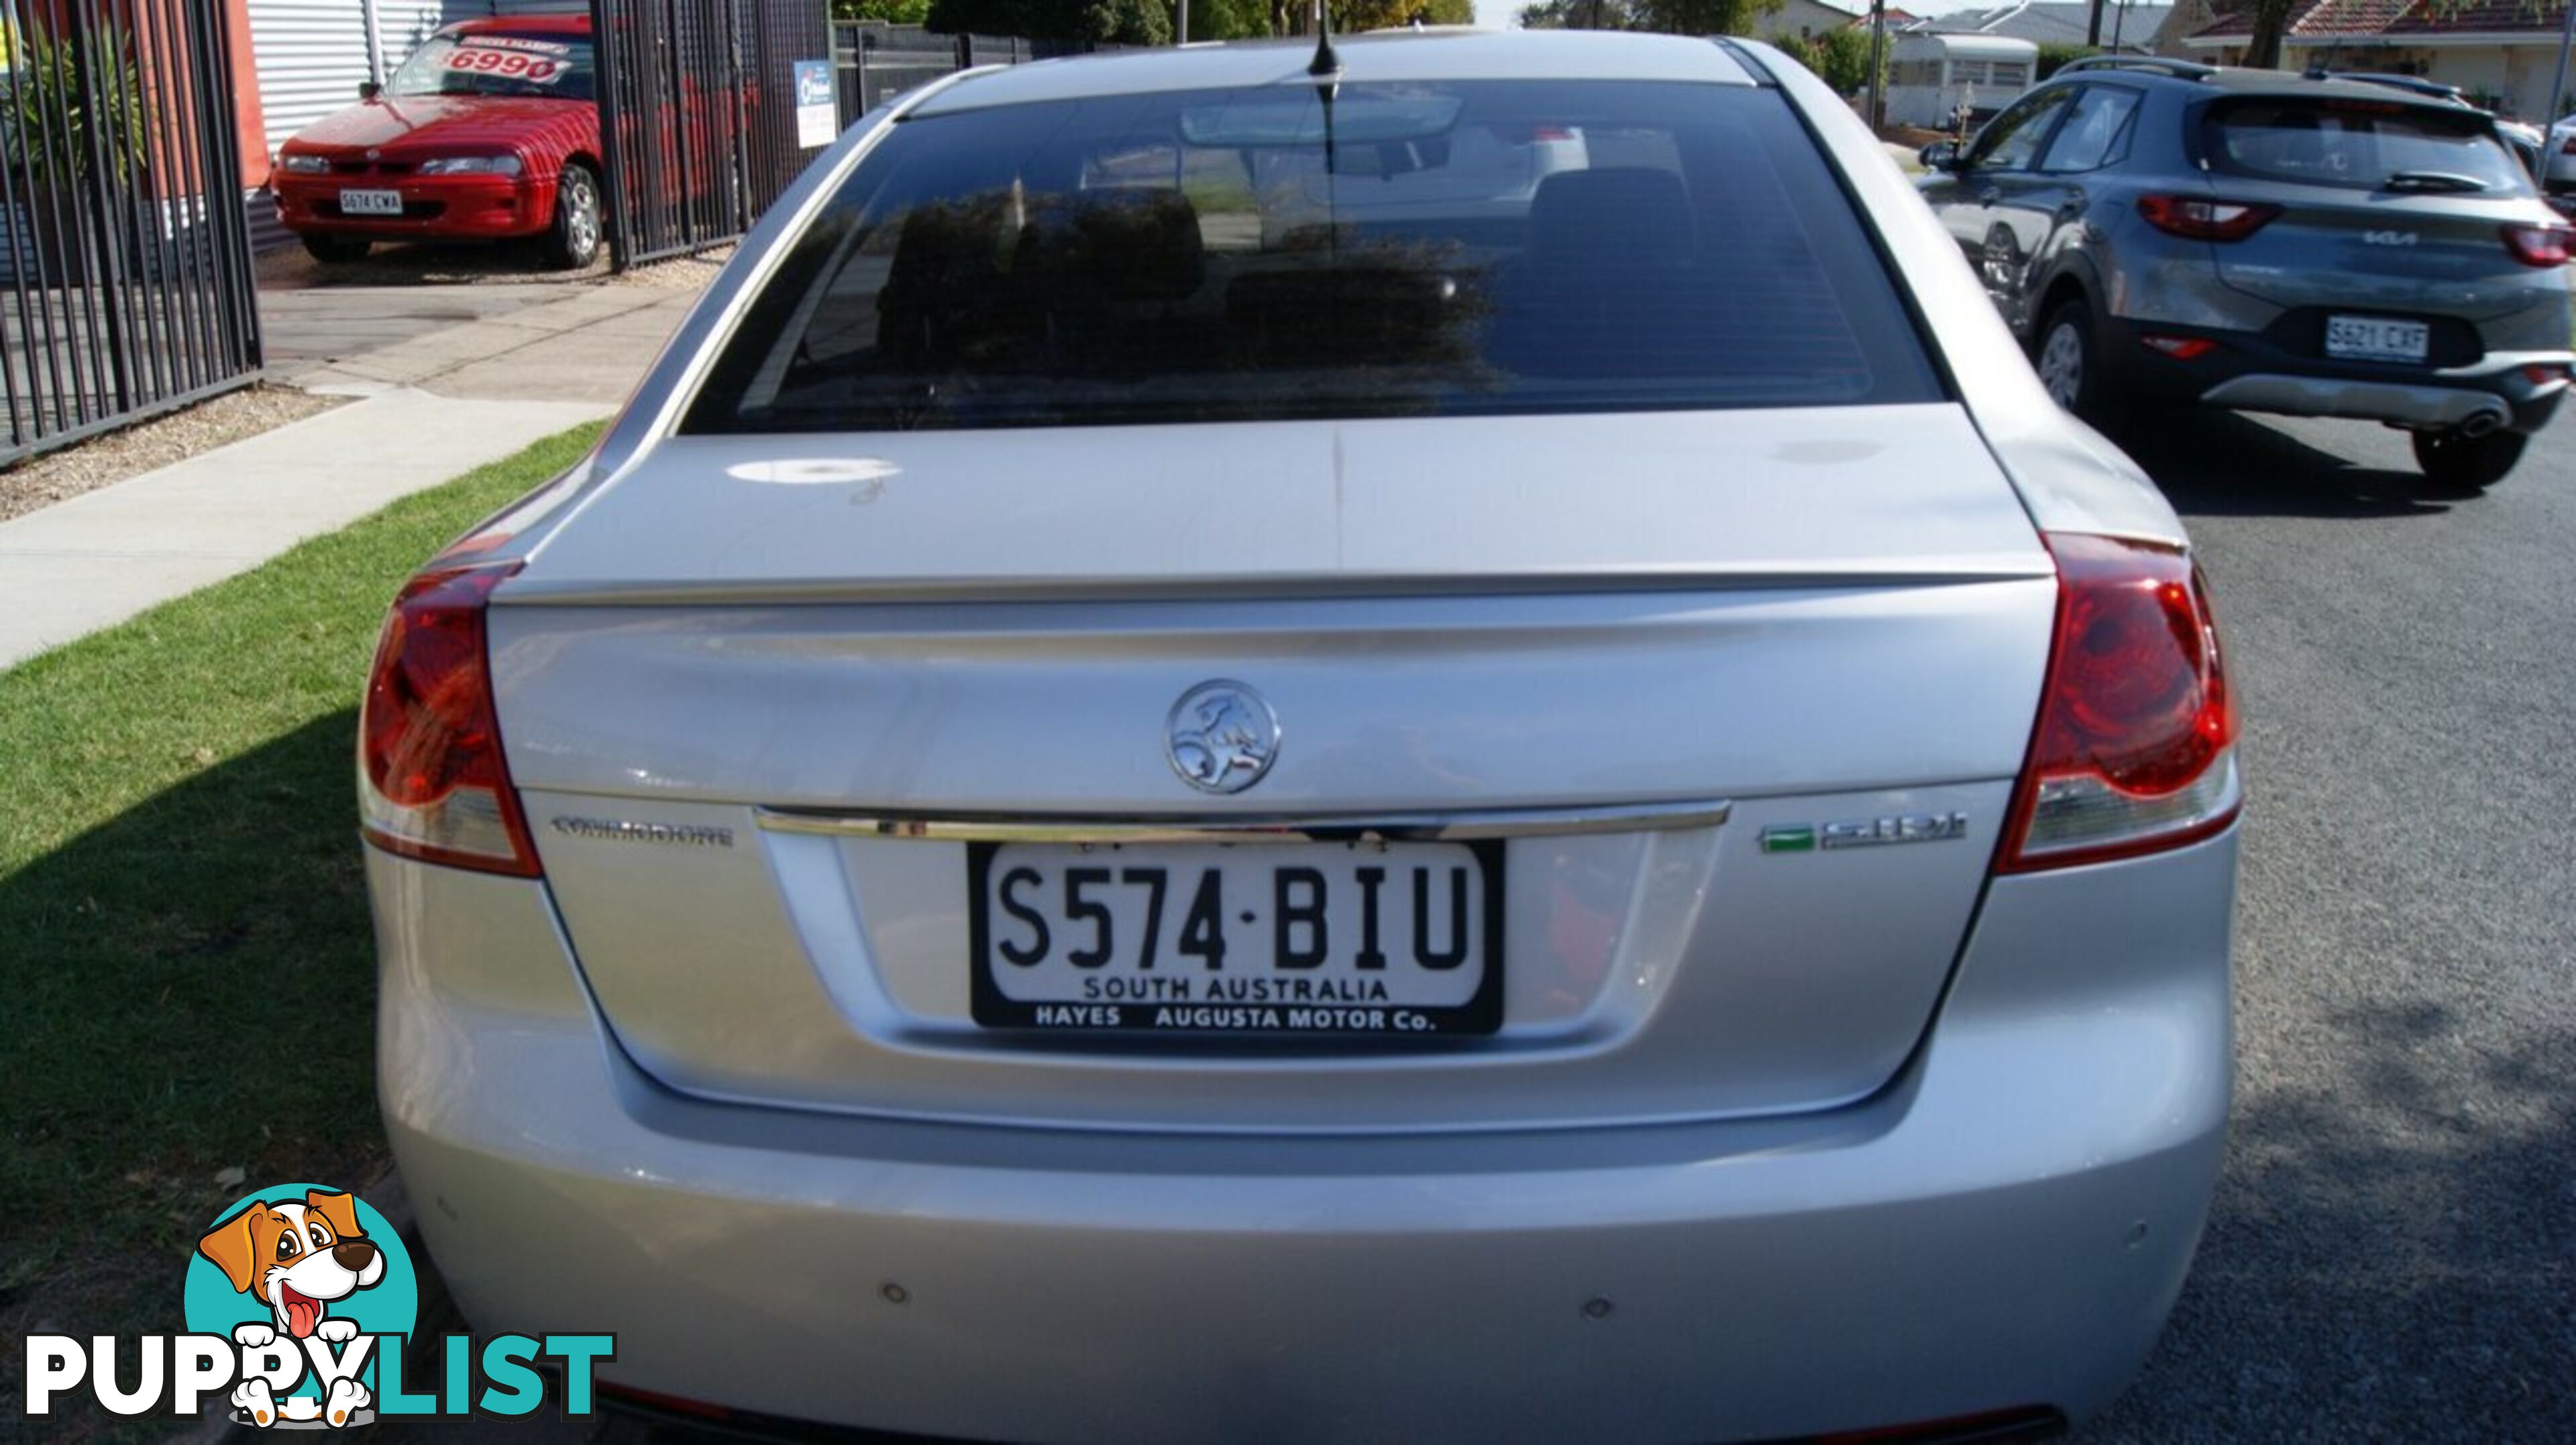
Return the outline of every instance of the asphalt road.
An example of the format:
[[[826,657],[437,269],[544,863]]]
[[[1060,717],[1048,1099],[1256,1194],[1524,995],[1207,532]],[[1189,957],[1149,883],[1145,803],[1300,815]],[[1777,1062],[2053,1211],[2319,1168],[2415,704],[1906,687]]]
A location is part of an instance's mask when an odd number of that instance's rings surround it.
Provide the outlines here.
[[[2425,500],[2402,434],[2359,423],[2195,417],[2129,426],[2116,433],[2185,515],[2210,576],[2244,704],[2248,808],[2237,940],[2238,1090],[2228,1163],[2196,1266],[2153,1363],[2122,1403],[2077,1438],[2087,1442],[2258,1439],[2528,1441],[2576,1439],[2576,419],[2542,434],[2515,475],[2474,501]]]

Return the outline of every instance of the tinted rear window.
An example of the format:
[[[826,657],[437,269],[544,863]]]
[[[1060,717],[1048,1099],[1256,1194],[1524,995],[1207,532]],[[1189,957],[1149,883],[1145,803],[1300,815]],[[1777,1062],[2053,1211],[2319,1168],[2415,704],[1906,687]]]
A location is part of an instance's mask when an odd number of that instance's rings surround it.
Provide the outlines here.
[[[1310,85],[1101,98],[925,116],[901,123],[861,163],[790,252],[719,359],[686,424],[697,432],[868,430],[1843,404],[1937,399],[1940,386],[1883,267],[1810,139],[1774,92],[1704,85],[1477,82],[1340,87],[1327,141],[1323,101]]]
[[[2285,180],[2376,189],[2401,172],[2457,175],[2479,182],[2486,190],[2518,192],[2528,189],[2528,176],[2494,135],[2487,119],[2477,112],[2391,102],[2265,98],[2215,107],[2209,123],[2211,157],[2224,169],[2241,174]]]

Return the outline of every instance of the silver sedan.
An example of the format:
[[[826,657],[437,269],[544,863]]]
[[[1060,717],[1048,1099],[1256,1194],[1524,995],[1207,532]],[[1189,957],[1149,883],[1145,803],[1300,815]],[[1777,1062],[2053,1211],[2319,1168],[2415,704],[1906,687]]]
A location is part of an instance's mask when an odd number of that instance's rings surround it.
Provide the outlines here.
[[[1844,104],[1769,47],[1636,34],[1431,33],[1116,55],[961,75],[879,111],[822,157],[731,262],[592,458],[429,563],[395,603],[363,708],[360,792],[381,959],[381,1102],[436,1262],[479,1330],[616,1332],[609,1382],[749,1424],[819,1422],[1011,1440],[1716,1439],[1901,1427],[1929,1439],[2047,1429],[2107,1404],[2149,1351],[2194,1253],[2227,1121],[2238,726],[2207,594],[2176,516],[2120,453],[2049,403],[1954,246]],[[1497,207],[1496,156],[1550,156],[1516,207]]]

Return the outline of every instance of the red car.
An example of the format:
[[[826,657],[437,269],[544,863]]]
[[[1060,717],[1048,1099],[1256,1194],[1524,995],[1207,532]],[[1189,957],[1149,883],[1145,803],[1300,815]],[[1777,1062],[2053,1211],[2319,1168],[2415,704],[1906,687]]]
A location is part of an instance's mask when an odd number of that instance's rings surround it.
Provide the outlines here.
[[[323,262],[356,261],[377,241],[541,238],[551,265],[585,267],[596,257],[602,236],[602,153],[591,23],[588,16],[473,20],[443,27],[415,50],[383,89],[362,86],[362,102],[315,123],[284,143],[272,182],[282,222]]]

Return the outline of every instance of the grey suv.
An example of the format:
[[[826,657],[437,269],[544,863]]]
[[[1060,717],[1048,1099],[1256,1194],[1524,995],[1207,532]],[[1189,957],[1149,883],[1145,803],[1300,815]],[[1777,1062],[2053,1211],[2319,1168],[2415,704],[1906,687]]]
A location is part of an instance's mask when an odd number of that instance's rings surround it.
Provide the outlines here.
[[[2372,419],[2412,431],[2416,457],[2437,486],[2473,492],[2506,476],[2567,389],[2572,362],[2568,264],[2576,236],[2540,199],[2486,114],[2380,85],[2149,59],[2105,57],[2070,64],[1996,117],[1962,149],[1945,142],[1925,149],[1922,194],[1963,249],[2059,403],[2097,417],[2134,402],[2175,400],[2249,411]]]

